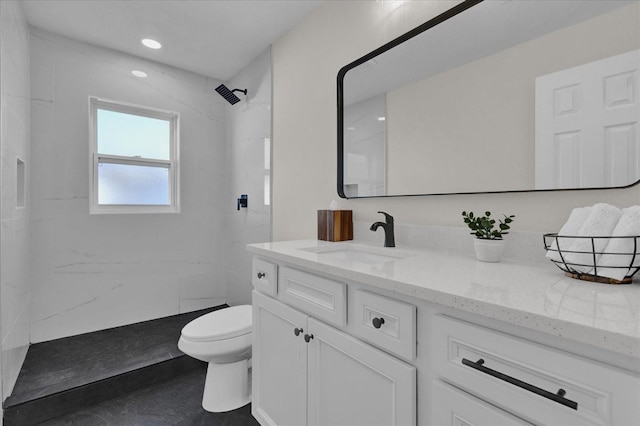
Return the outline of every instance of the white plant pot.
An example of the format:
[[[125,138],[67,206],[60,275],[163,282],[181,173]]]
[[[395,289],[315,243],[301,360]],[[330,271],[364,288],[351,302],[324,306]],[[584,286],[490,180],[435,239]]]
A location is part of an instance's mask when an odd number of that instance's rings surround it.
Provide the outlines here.
[[[503,255],[505,250],[505,240],[501,239],[500,240],[496,239],[493,240],[489,239],[478,239],[477,237],[474,241],[474,246],[477,259],[481,261],[488,262],[499,262]]]

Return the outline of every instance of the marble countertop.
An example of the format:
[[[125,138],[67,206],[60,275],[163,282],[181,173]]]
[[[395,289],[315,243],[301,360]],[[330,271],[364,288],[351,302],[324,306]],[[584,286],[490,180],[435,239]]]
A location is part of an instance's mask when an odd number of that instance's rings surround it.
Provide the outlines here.
[[[502,321],[603,348],[626,355],[640,357],[640,284],[637,280],[627,285],[612,285],[586,282],[566,277],[553,263],[540,263],[506,260],[496,263],[479,262],[475,258],[450,251],[374,247],[356,242],[335,243],[313,240],[290,241],[253,244],[246,246],[249,252],[293,265],[351,280],[365,282],[369,285]],[[381,255],[387,255],[398,259],[373,264],[326,255],[314,251],[345,249],[349,247]]]

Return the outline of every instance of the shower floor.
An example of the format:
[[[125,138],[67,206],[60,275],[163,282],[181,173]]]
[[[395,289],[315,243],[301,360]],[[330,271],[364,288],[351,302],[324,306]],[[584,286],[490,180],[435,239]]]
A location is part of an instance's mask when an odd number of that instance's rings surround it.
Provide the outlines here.
[[[225,307],[217,307],[85,334],[34,344],[30,346],[12,394],[4,401],[4,424],[33,424],[149,386],[168,380],[202,367],[203,363],[185,355],[176,346],[182,327],[192,320],[208,312]]]

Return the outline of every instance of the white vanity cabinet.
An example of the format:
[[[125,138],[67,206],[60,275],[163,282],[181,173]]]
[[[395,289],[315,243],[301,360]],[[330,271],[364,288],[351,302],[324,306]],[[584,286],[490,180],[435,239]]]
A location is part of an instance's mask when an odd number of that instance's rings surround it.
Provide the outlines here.
[[[252,284],[255,289],[269,295],[274,296],[277,294],[277,282],[278,278],[277,269],[277,265],[257,257],[253,259],[252,276]]]
[[[537,343],[444,315],[434,315],[432,319],[433,333],[429,337],[432,368],[438,378],[474,395],[488,404],[537,425],[640,425],[640,382],[638,377],[608,365]],[[438,424],[443,395],[434,395],[432,424]],[[440,389],[442,385],[436,384],[435,389]]]
[[[316,254],[329,249],[345,251],[349,244],[296,241],[249,246],[257,260],[254,264],[253,414],[262,426],[339,426],[376,425],[463,426],[532,425],[565,426],[640,426],[640,334],[637,330],[640,289],[636,286],[602,286],[559,277],[554,269],[523,263],[482,264],[470,258],[432,251],[412,258],[369,265]],[[563,311],[584,301],[593,299],[594,315],[583,320]],[[455,264],[458,268],[439,268],[443,264]]]
[[[254,338],[252,350],[252,415],[264,426],[278,425],[283,426],[305,425],[307,421],[307,358],[308,347],[304,340],[308,316],[254,290],[253,295],[253,308]]]
[[[280,301],[254,290],[253,299],[254,342],[253,347],[253,390],[252,413],[262,425],[293,426],[335,426],[339,425],[358,426],[385,426],[402,425],[411,426],[416,424],[416,368],[410,365]],[[292,276],[290,271],[282,276]],[[302,276],[298,283],[306,279]]]
[[[430,418],[430,424],[437,426],[528,426],[532,424],[514,416],[503,410],[452,386],[440,381],[434,381],[431,387],[432,406],[432,410]]]

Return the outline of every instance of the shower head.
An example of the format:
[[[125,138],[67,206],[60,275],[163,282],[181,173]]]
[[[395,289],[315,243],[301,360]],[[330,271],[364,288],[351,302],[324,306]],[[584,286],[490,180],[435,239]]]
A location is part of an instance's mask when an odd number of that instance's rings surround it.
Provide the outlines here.
[[[233,105],[241,100],[232,92],[238,91],[244,93],[245,97],[247,94],[247,89],[241,90],[243,89],[236,89],[230,90],[223,84],[214,89],[232,105]]]

